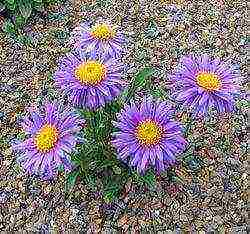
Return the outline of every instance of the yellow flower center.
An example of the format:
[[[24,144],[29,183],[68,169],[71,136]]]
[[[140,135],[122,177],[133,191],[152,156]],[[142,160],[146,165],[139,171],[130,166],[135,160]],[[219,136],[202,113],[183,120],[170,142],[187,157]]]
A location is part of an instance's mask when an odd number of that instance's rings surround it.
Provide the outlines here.
[[[92,32],[92,36],[98,39],[103,40],[107,40],[113,37],[114,37],[115,33],[113,29],[111,27],[104,23],[96,25],[93,28]]]
[[[84,84],[91,85],[96,85],[102,81],[106,76],[106,66],[96,61],[94,61],[90,60],[81,64],[76,68],[75,73],[76,78],[82,83]]]
[[[161,127],[156,124],[153,120],[145,120],[138,125],[136,131],[136,136],[140,143],[147,146],[155,145],[155,144],[159,143],[160,140],[162,136],[162,131]]]
[[[35,137],[35,144],[38,150],[39,151],[44,153],[47,152],[52,149],[55,145],[58,139],[58,130],[53,126],[49,124],[45,124],[38,132],[36,136]]]
[[[216,75],[211,73],[203,72],[202,72],[198,74],[196,78],[197,84],[201,87],[209,91],[219,90],[218,89],[220,88],[221,84],[220,78]]]

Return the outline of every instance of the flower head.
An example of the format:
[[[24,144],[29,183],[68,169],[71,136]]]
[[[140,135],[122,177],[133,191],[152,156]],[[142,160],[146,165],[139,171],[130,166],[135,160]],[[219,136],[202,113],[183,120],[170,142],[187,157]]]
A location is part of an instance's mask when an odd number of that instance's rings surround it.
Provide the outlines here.
[[[119,95],[123,88],[125,83],[121,78],[123,70],[122,64],[117,60],[111,59],[106,56],[100,56],[95,53],[89,54],[79,51],[75,51],[75,53],[71,53],[69,54],[61,60],[59,67],[55,74],[55,80],[56,86],[67,93],[73,105],[77,107],[83,107],[93,109],[103,106],[108,102],[112,101],[116,97]]]
[[[229,112],[233,111],[234,107],[234,100],[233,93],[237,91],[238,87],[235,83],[235,75],[233,71],[224,63],[218,59],[212,59],[207,56],[208,55],[204,55],[199,57],[189,56],[183,58],[179,67],[175,74],[172,77],[175,82],[180,85],[180,89],[177,98],[178,101],[182,102],[183,105],[191,108],[193,113],[195,116],[198,114],[206,115],[210,107],[215,107],[218,112],[222,112],[226,111]]]
[[[123,34],[119,31],[117,27],[112,26],[112,24],[105,22],[98,22],[92,26],[88,23],[83,23],[78,27],[75,28],[72,34],[71,42],[75,48],[83,49],[88,52],[99,52],[112,57],[120,57],[123,50],[123,46],[126,40]]]
[[[130,106],[126,106],[124,110],[118,115],[118,119],[115,125],[120,130],[115,135],[112,143],[117,148],[118,154],[120,159],[126,162],[129,161],[129,163],[132,167],[136,167],[139,173],[144,172],[151,166],[152,166],[159,172],[163,171],[170,165],[174,164],[176,160],[176,154],[180,152],[185,148],[186,142],[181,133],[181,127],[179,123],[171,120],[172,111],[166,102],[159,102],[154,103],[150,100],[145,99],[139,108],[134,103]]]
[[[50,179],[56,175],[56,170],[59,166],[63,166],[66,171],[70,170],[73,167],[70,161],[69,154],[73,151],[77,141],[75,134],[79,132],[84,121],[68,110],[61,111],[59,105],[48,103],[45,107],[45,114],[41,114],[34,110],[30,110],[30,116],[26,116],[23,121],[22,124],[25,133],[29,135],[28,139],[21,143],[13,146],[14,150],[19,152],[18,160],[27,173],[32,174],[36,174],[45,179]]]

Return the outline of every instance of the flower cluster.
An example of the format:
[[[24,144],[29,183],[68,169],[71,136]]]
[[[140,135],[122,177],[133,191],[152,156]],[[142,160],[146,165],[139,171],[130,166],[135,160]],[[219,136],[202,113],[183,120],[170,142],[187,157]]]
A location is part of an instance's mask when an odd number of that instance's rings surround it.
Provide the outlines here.
[[[129,161],[126,159],[130,158],[129,163],[131,166],[136,167],[139,173],[144,173],[150,165],[154,167],[158,173],[159,172],[163,171],[169,166],[174,164],[176,160],[175,154],[182,151],[186,145],[186,141],[181,134],[182,129],[179,123],[171,120],[171,115],[173,112],[166,102],[159,101],[154,103],[150,100],[145,99],[139,107],[134,104],[129,107],[126,107],[118,116],[118,120],[114,125],[121,130],[116,133],[113,142],[118,151],[119,158],[124,161]]]
[[[72,34],[71,42],[74,48],[78,48],[83,50],[87,52],[100,52],[103,54],[108,55],[114,58],[119,58],[124,50],[122,46],[126,41],[126,40],[123,34],[118,27],[113,26],[110,22],[98,22],[92,26],[88,21],[84,23],[80,24],[80,26],[75,28]]]
[[[69,155],[75,148],[77,141],[76,134],[79,132],[84,121],[71,111],[70,108],[67,109],[54,103],[55,104],[48,103],[43,110],[34,110],[30,109],[30,115],[25,118],[22,123],[22,126],[26,134],[28,134],[29,138],[20,144],[14,145],[13,149],[21,152],[18,158],[18,160],[22,165],[28,174],[35,174],[40,176],[45,179],[49,179],[55,176],[58,168],[62,165],[66,171],[71,170],[72,166]]]
[[[123,79],[124,66],[121,60],[126,40],[120,30],[109,22],[98,22],[93,25],[86,23],[82,24],[73,31],[71,41],[73,45],[72,51],[60,60],[54,79],[56,87],[66,94],[72,106],[96,111],[118,97],[127,84]],[[165,170],[176,162],[176,156],[185,150],[187,143],[182,134],[182,125],[175,121],[173,117],[175,110],[164,101],[145,98],[141,104],[130,103],[130,105],[125,104],[123,109],[117,116],[114,126],[118,130],[114,133],[111,143],[117,150],[118,158],[136,169],[139,173],[143,173],[152,167],[159,173]],[[12,147],[21,153],[18,158],[26,172],[30,174],[37,174],[44,178],[51,178],[56,175],[58,167],[63,166],[66,171],[71,170],[72,166],[70,155],[77,143],[76,135],[82,127],[84,120],[76,116],[73,112],[62,107],[55,103],[50,103],[45,106],[43,112],[31,111],[30,116],[25,118],[22,125],[29,138],[23,142]],[[209,58],[206,54],[198,57],[190,56],[183,57],[177,69],[171,77],[175,84],[176,101],[192,111],[194,117],[198,115],[207,115],[209,108],[214,108],[219,112],[234,111],[234,93],[239,89],[235,84],[235,74],[222,60]]]
[[[234,110],[234,98],[233,94],[237,92],[238,88],[236,84],[236,77],[234,72],[228,67],[226,63],[218,59],[213,59],[205,55],[197,57],[193,56],[187,56],[181,59],[181,63],[177,71],[172,77],[176,84],[177,84],[181,87],[178,95],[176,99],[181,102],[183,106],[191,108],[192,112],[195,116],[199,114],[206,115],[210,107],[214,107],[218,112],[230,112]]]
[[[79,51],[75,51],[75,53],[71,53],[61,60],[59,68],[55,74],[55,83],[58,88],[67,93],[72,104],[76,107],[96,109],[102,106],[111,101],[120,94],[125,84],[121,77],[123,69],[123,66],[119,60],[98,54],[96,52],[91,54]]]

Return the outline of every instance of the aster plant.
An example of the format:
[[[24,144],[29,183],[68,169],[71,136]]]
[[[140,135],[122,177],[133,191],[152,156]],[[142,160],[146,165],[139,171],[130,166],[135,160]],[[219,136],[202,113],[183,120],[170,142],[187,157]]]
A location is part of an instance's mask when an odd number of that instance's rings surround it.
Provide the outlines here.
[[[94,109],[105,106],[105,104],[115,99],[121,92],[125,84],[124,80],[122,80],[123,66],[119,60],[113,59],[106,56],[95,53],[87,53],[77,50],[69,54],[60,61],[59,67],[54,76],[56,86],[60,89],[67,93],[72,104],[76,107]]]
[[[58,168],[62,166],[66,172],[71,170],[73,165],[72,165],[69,154],[73,152],[77,142],[76,134],[80,132],[81,126],[84,122],[84,120],[80,118],[71,111],[62,107],[55,103],[48,103],[40,112],[35,110],[30,109],[30,116],[27,116],[23,119],[22,126],[28,137],[24,142],[14,145],[13,149],[18,152],[18,160],[25,171],[29,174],[34,174],[39,176],[44,179],[50,179],[56,176]]]
[[[189,56],[183,57],[177,70],[171,78],[178,84],[180,88],[177,97],[177,101],[181,102],[184,107],[188,107],[191,109],[194,116],[201,115],[207,115],[209,108],[212,107],[216,109],[218,113],[225,112],[232,112],[235,107],[235,102],[233,94],[237,92],[239,86],[235,84],[236,78],[235,72],[225,63],[221,60],[216,58],[214,59],[206,55],[200,56]]]
[[[112,142],[116,148],[118,153],[118,158],[127,163],[131,166],[137,169],[138,173],[142,174],[151,167],[152,167],[159,173],[167,169],[167,168],[175,163],[177,154],[183,151],[186,145],[186,140],[183,138],[181,125],[177,122],[171,120],[171,115],[174,111],[163,101],[154,102],[149,99],[145,99],[139,107],[134,104],[125,107],[118,116],[115,126],[120,130],[114,134],[114,139]]]
[[[74,48],[78,48],[88,52],[96,52],[104,54],[114,58],[115,57],[120,57],[123,51],[126,40],[122,32],[118,27],[113,25],[109,22],[98,22],[92,26],[89,22],[84,22],[74,29],[71,39],[71,43]]]
[[[111,135],[113,130],[112,121],[115,117],[116,113],[121,109],[121,103],[117,100],[105,105],[105,107],[97,110],[78,109],[79,114],[87,121],[84,130],[84,144],[79,144],[77,147],[78,150],[73,154],[71,158],[75,165],[77,166],[75,170],[70,173],[67,180],[70,188],[75,182],[75,174],[86,184],[88,188],[94,192],[103,193],[105,201],[111,201],[120,194],[124,185],[130,176],[130,171],[126,164],[123,164],[117,159],[115,150],[110,143]]]

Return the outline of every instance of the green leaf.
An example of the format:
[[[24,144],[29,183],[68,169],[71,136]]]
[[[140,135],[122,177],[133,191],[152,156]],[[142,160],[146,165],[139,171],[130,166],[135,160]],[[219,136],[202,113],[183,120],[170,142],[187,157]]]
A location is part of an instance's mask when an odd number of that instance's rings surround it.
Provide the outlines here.
[[[124,98],[125,96],[126,101],[128,101],[134,96],[135,92],[139,87],[143,87],[147,82],[148,81],[147,78],[153,75],[154,71],[154,69],[149,67],[145,67],[147,68],[143,68],[140,72],[139,71],[133,80],[131,86],[129,87],[127,92],[123,93]]]
[[[25,24],[26,20],[24,17],[19,15],[20,16],[16,16],[15,22],[15,26],[18,28],[20,28]]]
[[[86,175],[84,179],[85,179],[86,183],[90,188],[91,189],[94,191],[98,190],[97,189],[96,177],[93,175],[90,174]]]
[[[13,1],[15,0],[11,1],[13,0],[9,0],[5,3],[7,4],[5,5],[8,10],[13,11],[14,11],[16,7],[16,3]]]
[[[15,0],[6,0],[8,4],[13,5],[15,2]]]
[[[69,173],[66,179],[65,189],[67,193],[68,192],[71,191],[75,184],[78,176],[79,176],[79,170],[75,171],[74,171],[70,173]]]
[[[82,116],[86,119],[89,119],[93,117],[93,112],[86,109],[77,109],[77,113],[80,113],[78,114]]]
[[[9,20],[6,20],[3,25],[3,31],[10,34],[15,35],[16,33],[15,27],[13,23]]]
[[[43,1],[47,4],[54,3],[60,0],[45,0]]]
[[[25,45],[31,45],[32,43],[32,38],[30,36],[22,35],[18,35],[17,40],[21,43]]]
[[[27,19],[28,18],[30,17],[32,10],[32,6],[29,0],[19,0],[19,10],[22,16]]]
[[[101,161],[99,165],[98,164],[99,168],[106,168],[110,166],[113,166],[114,164],[115,163],[111,160],[108,159]]]
[[[154,97],[159,98],[165,98],[166,97],[166,93],[163,88],[164,87],[155,87],[155,88],[150,90],[150,94]]]
[[[112,185],[108,185],[105,189],[104,187],[104,201],[106,202],[110,202],[114,200],[114,199],[118,197],[120,189],[120,187],[116,184],[110,184]]]
[[[133,172],[133,177],[135,180],[135,182],[137,182],[141,184],[145,184],[150,188],[154,188],[156,184],[156,178],[154,172],[152,170],[148,170],[150,171],[147,171],[145,175],[140,175],[135,172]]]
[[[99,7],[108,7],[111,3],[112,5],[112,0],[97,0],[96,2]]]
[[[42,1],[40,2],[33,2],[33,8],[36,10],[41,12],[45,10],[43,2]]]
[[[152,68],[148,67],[147,67],[142,70],[136,75],[134,83],[136,87],[138,87],[144,85],[146,83],[146,79],[151,76],[153,76],[151,75],[155,72],[154,71]]]
[[[104,111],[105,109],[105,112],[111,113],[111,114],[119,112],[121,110],[122,104],[118,101],[120,100],[115,100],[117,101],[114,101],[110,103],[109,103],[106,105]]]
[[[80,165],[81,159],[81,155],[77,153],[73,153],[71,156],[71,161],[78,165]]]
[[[154,172],[152,172],[151,170],[147,172],[146,175],[142,176],[142,180],[143,180],[145,184],[151,188],[155,187],[156,183],[156,178]]]
[[[119,176],[117,175],[112,174],[108,176],[102,178],[102,180],[104,191],[104,200],[107,202],[113,201],[114,199],[118,197],[121,191],[121,189],[124,185],[124,179],[128,179],[126,178],[128,177],[123,174]]]

